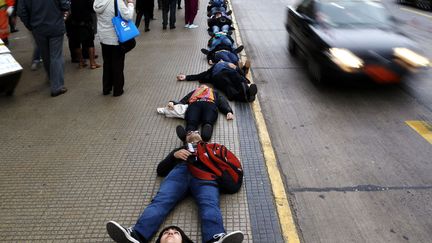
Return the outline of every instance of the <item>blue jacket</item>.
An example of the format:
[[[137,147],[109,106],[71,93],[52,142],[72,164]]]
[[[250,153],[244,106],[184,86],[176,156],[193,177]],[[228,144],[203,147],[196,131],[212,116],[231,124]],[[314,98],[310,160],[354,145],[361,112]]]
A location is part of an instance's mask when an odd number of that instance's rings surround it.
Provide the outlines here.
[[[20,0],[18,3],[18,8],[17,13],[26,27],[31,31],[36,33],[40,35],[49,36],[57,36],[65,34],[65,26],[63,16],[64,12],[69,11],[70,7],[70,0]]]

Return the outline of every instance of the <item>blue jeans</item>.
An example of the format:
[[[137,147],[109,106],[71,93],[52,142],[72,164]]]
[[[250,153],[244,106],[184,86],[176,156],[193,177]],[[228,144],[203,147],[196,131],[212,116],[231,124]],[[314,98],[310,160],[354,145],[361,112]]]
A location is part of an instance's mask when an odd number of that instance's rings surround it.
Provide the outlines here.
[[[234,50],[235,48],[235,46],[228,37],[224,36],[220,36],[218,37],[214,37],[212,41],[211,40],[211,45],[209,46],[209,50],[211,51],[215,49],[218,45],[222,44],[227,46],[231,46],[231,49]]]
[[[147,240],[150,240],[157,231],[169,213],[177,203],[187,196],[190,191],[198,207],[201,223],[202,241],[207,242],[212,239],[215,234],[225,233],[222,216],[219,205],[219,190],[216,181],[207,181],[194,178],[187,169],[186,163],[181,163],[174,168],[163,181],[157,194],[141,215],[133,229]]]
[[[230,27],[228,26],[230,25],[223,25],[221,29],[219,26],[215,25],[211,27],[213,28],[212,29],[213,33],[217,33],[223,31],[221,32],[228,33]]]
[[[225,50],[220,50],[222,51],[217,51],[214,55],[214,62],[216,63],[220,61],[221,60],[235,64],[237,64],[239,60],[239,57],[235,53]]]
[[[36,42],[37,46],[40,50],[42,57],[45,70],[46,71],[51,84],[51,92],[53,93],[57,92],[64,87],[64,71],[63,48],[63,35],[57,36],[45,36],[33,31],[33,35]]]

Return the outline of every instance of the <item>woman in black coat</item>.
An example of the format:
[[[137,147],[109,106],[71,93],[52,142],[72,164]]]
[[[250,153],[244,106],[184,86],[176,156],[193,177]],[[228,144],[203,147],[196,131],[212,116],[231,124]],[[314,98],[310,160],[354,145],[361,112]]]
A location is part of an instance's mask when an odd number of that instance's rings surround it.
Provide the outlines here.
[[[136,0],[136,13],[137,13],[135,25],[138,27],[139,27],[143,15],[144,15],[145,31],[146,32],[150,31],[149,26],[150,20],[153,19],[154,0]]]

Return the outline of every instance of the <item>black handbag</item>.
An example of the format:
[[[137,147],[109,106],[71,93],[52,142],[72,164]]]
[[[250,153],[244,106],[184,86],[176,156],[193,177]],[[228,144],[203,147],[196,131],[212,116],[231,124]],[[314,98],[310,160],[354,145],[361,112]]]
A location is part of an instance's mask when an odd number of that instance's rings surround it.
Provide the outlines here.
[[[125,53],[129,52],[130,51],[134,48],[135,48],[136,44],[136,42],[135,38],[133,38],[125,42],[121,43],[119,43],[121,50]]]

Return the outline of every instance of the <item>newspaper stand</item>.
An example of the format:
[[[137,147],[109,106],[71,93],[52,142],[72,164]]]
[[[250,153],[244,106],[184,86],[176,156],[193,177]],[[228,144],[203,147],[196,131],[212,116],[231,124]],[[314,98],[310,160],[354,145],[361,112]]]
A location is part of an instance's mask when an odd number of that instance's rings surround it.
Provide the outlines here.
[[[9,96],[13,95],[15,88],[18,83],[22,73],[23,67],[15,60],[10,51],[5,45],[0,38],[0,94],[4,93]]]

